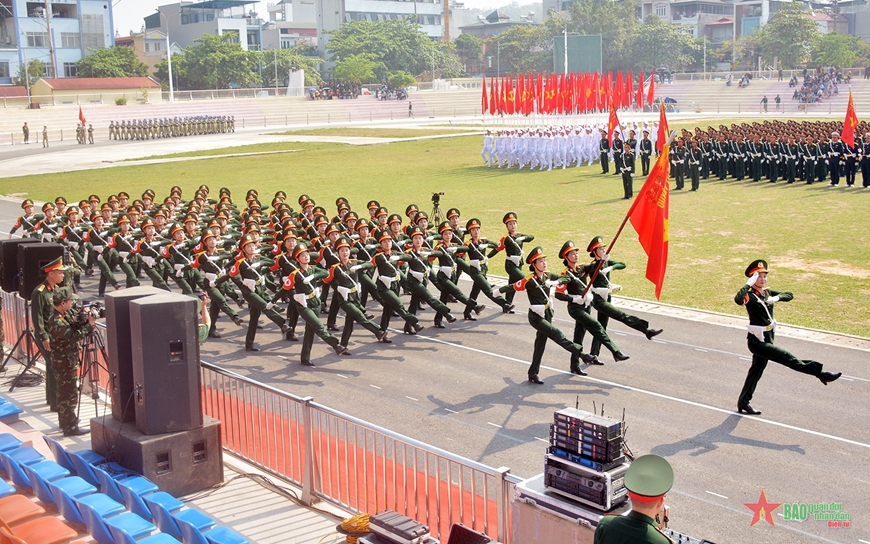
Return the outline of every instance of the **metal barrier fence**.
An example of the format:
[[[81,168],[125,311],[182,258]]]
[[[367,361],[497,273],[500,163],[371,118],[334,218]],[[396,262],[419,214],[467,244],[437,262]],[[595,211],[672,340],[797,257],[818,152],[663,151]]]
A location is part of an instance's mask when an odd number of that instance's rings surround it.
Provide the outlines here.
[[[303,487],[302,501],[324,500],[353,512],[374,512],[391,509],[429,525],[432,535],[442,540],[447,536],[451,523],[460,522],[501,542],[510,542],[510,503],[514,487],[521,479],[510,475],[507,467],[494,469],[315,403],[311,397],[301,398],[210,364],[202,362],[203,405],[206,415],[221,420],[225,449],[266,471]]]

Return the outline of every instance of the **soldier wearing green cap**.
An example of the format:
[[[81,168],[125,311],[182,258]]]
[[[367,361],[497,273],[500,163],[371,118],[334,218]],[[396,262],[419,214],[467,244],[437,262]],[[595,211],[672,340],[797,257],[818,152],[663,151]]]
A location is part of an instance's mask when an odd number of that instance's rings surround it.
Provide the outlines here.
[[[673,487],[674,473],[668,461],[657,455],[649,454],[637,458],[631,464],[625,475],[624,483],[633,508],[623,516],[606,516],[601,518],[594,534],[594,544],[672,544],[672,542],[658,527],[655,519],[663,509],[666,493]]]
[[[747,337],[748,347],[753,356],[751,365],[738,401],[738,412],[753,415],[761,414],[761,411],[754,409],[750,404],[753,394],[769,360],[776,362],[796,371],[815,376],[825,385],[841,377],[841,372],[833,373],[824,371],[821,363],[811,360],[800,360],[789,352],[774,345],[776,322],[773,316],[775,303],[792,301],[793,293],[767,289],[768,265],[765,260],[757,259],[750,264],[745,271],[746,283],[738,292],[734,299],[735,303],[745,307],[750,319]]]
[[[627,360],[630,356],[623,354],[610,338],[602,325],[590,315],[589,309],[594,299],[594,295],[586,290],[587,285],[581,279],[582,273],[579,264],[579,248],[569,239],[563,245],[559,253],[566,268],[561,274],[570,279],[569,283],[563,284],[557,287],[555,297],[560,300],[566,301],[569,315],[575,320],[573,342],[582,346],[585,331],[589,331],[597,341],[611,351],[615,361]],[[572,373],[583,375],[583,371],[579,369],[580,357],[572,354],[571,363],[571,369]],[[593,356],[592,364],[603,364]]]
[[[437,328],[444,328],[441,318],[446,318],[450,324],[457,320],[451,313],[450,309],[443,300],[436,298],[428,288],[428,283],[436,275],[429,264],[430,259],[437,258],[442,255],[442,251],[434,251],[425,245],[425,233],[420,227],[414,226],[408,232],[411,238],[411,247],[405,251],[405,258],[408,265],[406,283],[412,295],[408,311],[415,316],[421,303],[425,303],[435,310],[436,314],[434,323]]]
[[[469,298],[476,300],[481,293],[501,307],[503,312],[507,313],[513,310],[514,306],[503,297],[494,295],[492,286],[487,278],[488,270],[488,259],[485,252],[487,249],[494,248],[497,244],[480,237],[481,223],[479,219],[473,218],[466,223],[466,231],[470,237],[465,245],[469,248],[466,253],[468,260],[467,273],[473,282],[473,287],[469,294]]]
[[[52,350],[47,325],[54,314],[54,294],[56,290],[62,287],[65,281],[65,270],[62,257],[58,257],[43,268],[47,278],[40,285],[36,287],[31,295],[31,313],[33,332],[36,338],[38,346],[46,364],[46,402],[49,406],[51,411],[57,411],[57,383],[52,363]]]
[[[594,260],[583,268],[583,275],[591,277],[601,261],[601,267],[592,284],[593,299],[592,304],[597,311],[597,318],[603,329],[607,327],[610,317],[637,331],[644,333],[649,340],[661,333],[663,329],[650,329],[647,321],[622,311],[612,304],[610,293],[622,288],[610,282],[609,273],[613,270],[620,270],[625,268],[625,263],[611,260],[601,236],[595,236],[587,247],[589,254]],[[594,339],[589,352],[596,357],[600,352],[601,344],[598,339]]]
[[[547,261],[542,248],[538,246],[531,251],[526,259],[532,273],[518,281],[499,288],[499,292],[508,292],[525,291],[528,296],[530,306],[528,314],[529,323],[537,331],[534,347],[532,362],[528,372],[529,381],[536,384],[545,383],[537,377],[548,337],[564,349],[583,358],[590,363],[590,358],[582,353],[582,346],[568,340],[558,328],[552,325],[553,311],[553,303],[550,297],[550,288],[569,282],[568,278],[547,273]]]
[[[399,297],[399,286],[403,279],[397,267],[401,263],[410,260],[409,256],[400,254],[393,249],[394,240],[388,232],[380,230],[375,233],[375,237],[380,246],[373,259],[375,270],[373,277],[377,284],[377,292],[384,309],[380,324],[380,330],[387,330],[393,312],[397,313],[405,322],[404,333],[409,334],[415,334],[425,328],[419,324],[418,319],[414,314],[407,311]]]
[[[505,270],[511,283],[519,281],[525,277],[522,268],[522,262],[524,254],[522,247],[523,243],[534,241],[534,236],[530,235],[521,234],[517,232],[517,214],[514,212],[509,212],[503,216],[503,221],[508,231],[508,235],[502,238],[496,247],[491,250],[487,257],[491,258],[504,249],[506,255],[505,266]],[[515,291],[507,291],[505,298],[508,303],[512,303]]]
[[[456,285],[457,277],[457,253],[464,253],[468,250],[467,246],[458,246],[453,241],[454,231],[450,222],[444,220],[438,227],[438,231],[441,236],[441,240],[436,246],[437,254],[433,254],[438,263],[436,283],[441,293],[440,301],[446,304],[451,298],[465,305],[464,312],[464,319],[472,321],[476,319],[471,315],[472,310],[478,316],[486,306],[477,303],[477,301],[466,296]],[[442,327],[440,318],[436,316],[435,325],[438,329]]]
[[[52,356],[51,361],[53,371],[57,381],[57,407],[59,426],[65,436],[76,436],[87,434],[87,430],[79,429],[76,415],[77,399],[77,370],[79,362],[78,342],[93,330],[96,319],[94,313],[89,313],[86,322],[77,322],[71,310],[77,298],[68,287],[62,287],[52,291],[53,314],[47,324],[47,331],[50,339]]]

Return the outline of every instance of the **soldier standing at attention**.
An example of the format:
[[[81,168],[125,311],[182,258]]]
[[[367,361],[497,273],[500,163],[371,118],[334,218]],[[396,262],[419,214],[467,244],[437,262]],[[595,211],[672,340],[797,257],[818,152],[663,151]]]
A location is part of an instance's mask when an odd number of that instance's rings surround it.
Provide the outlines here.
[[[89,124],[87,131],[88,139],[88,144],[94,144],[94,129],[92,125],[93,124]]]
[[[841,377],[841,372],[833,373],[824,371],[821,363],[811,360],[800,360],[787,351],[774,345],[776,322],[773,316],[774,304],[778,302],[790,302],[793,298],[793,293],[776,291],[767,289],[768,266],[766,261],[759,259],[752,262],[745,271],[745,275],[748,279],[746,283],[738,292],[734,299],[735,303],[745,307],[750,319],[747,337],[748,347],[753,356],[751,365],[738,401],[738,412],[757,416],[762,412],[749,405],[758,382],[761,378],[769,360],[779,363],[793,370],[815,376],[825,385]]]
[[[607,137],[606,130],[600,129],[601,137],[599,141],[599,150],[600,160],[602,168],[602,174],[607,174],[609,171],[609,161],[608,156],[610,152],[610,145],[609,141]]]
[[[65,278],[65,270],[61,256],[43,268],[46,278],[31,294],[31,312],[33,332],[46,364],[46,402],[49,406],[51,411],[57,411],[57,379],[53,369],[52,358],[52,348],[47,326],[54,313],[54,292],[61,287]]]
[[[522,262],[524,254],[522,247],[523,243],[534,241],[534,236],[521,234],[517,233],[517,216],[515,212],[509,212],[503,217],[503,221],[508,231],[508,235],[502,238],[496,247],[490,251],[487,257],[492,258],[501,251],[504,250],[506,254],[505,259],[505,270],[511,283],[517,282],[525,277],[522,268]],[[504,297],[508,304],[512,304],[515,291],[508,291]]]
[[[663,510],[666,494],[672,487],[674,479],[673,469],[666,459],[649,453],[634,460],[625,474],[624,482],[632,507],[628,513],[622,516],[610,515],[602,517],[594,533],[594,544],[670,544],[674,542],[657,528],[656,518]]]
[[[48,133],[47,126],[44,126],[42,132],[42,140],[43,148],[47,148],[49,147],[48,138]]]
[[[531,326],[537,331],[534,346],[532,361],[528,371],[528,381],[539,385],[544,383],[538,376],[543,355],[548,337],[564,349],[575,355],[586,358],[582,354],[582,346],[568,340],[558,328],[552,325],[553,311],[553,305],[550,295],[550,289],[570,280],[566,277],[547,273],[547,261],[542,248],[538,246],[532,250],[526,260],[532,273],[528,276],[500,288],[498,292],[526,291],[530,306],[528,314],[528,319]]]
[[[649,131],[645,129],[643,131],[643,136],[640,142],[640,151],[639,151],[642,167],[642,175],[645,177],[649,175],[650,159],[652,152],[652,142],[649,138]]]
[[[53,314],[47,325],[51,346],[53,371],[57,381],[57,409],[59,426],[64,436],[80,436],[89,433],[89,430],[79,428],[76,415],[77,399],[77,371],[79,363],[79,355],[78,342],[93,330],[96,319],[95,315],[89,312],[86,321],[82,323],[75,321],[75,313],[71,312],[76,297],[69,288],[60,288],[53,291]]]
[[[630,143],[626,141],[624,144],[624,150],[620,157],[620,162],[618,166],[621,171],[624,191],[624,199],[631,199],[633,196],[633,177],[635,166],[634,153]]]
[[[23,134],[24,143],[27,144],[29,143],[29,133],[30,131],[27,122],[24,122],[24,124],[22,128]]]

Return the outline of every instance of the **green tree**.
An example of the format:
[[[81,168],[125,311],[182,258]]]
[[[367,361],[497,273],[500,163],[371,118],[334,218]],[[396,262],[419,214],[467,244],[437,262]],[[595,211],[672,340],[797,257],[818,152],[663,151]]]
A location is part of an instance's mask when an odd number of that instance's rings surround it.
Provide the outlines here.
[[[297,47],[293,49],[282,49],[275,51],[265,51],[261,53],[261,60],[263,67],[264,86],[275,86],[275,80],[276,66],[277,64],[278,85],[283,86],[290,70],[304,70],[305,86],[318,86],[322,84],[322,77],[316,66],[322,61],[318,58],[305,57]]]
[[[828,66],[847,68],[853,67],[858,59],[866,56],[868,52],[868,45],[856,36],[832,32],[817,36],[813,43],[812,52],[813,63]]]
[[[148,76],[148,66],[137,58],[132,48],[115,46],[107,48],[95,49],[87,49],[91,53],[76,63],[79,77],[92,77],[96,78]]]
[[[784,3],[767,24],[759,31],[760,37],[760,51],[763,59],[767,62],[772,62],[776,56],[784,68],[791,68],[809,59],[811,45],[818,34],[815,23],[801,9],[800,5]]]
[[[655,15],[649,15],[643,24],[637,26],[628,41],[630,54],[622,66],[635,70],[649,70],[663,65],[668,66],[670,70],[680,70],[693,63],[695,59],[695,53],[700,51],[698,42],[693,39],[691,35],[681,30],[679,26],[662,20]]]
[[[390,73],[400,70],[415,74],[431,71],[433,52],[435,57],[436,70],[448,68],[455,70],[457,62],[443,46],[433,46],[433,41],[421,30],[420,25],[407,19],[371,22],[367,21],[351,21],[345,24],[338,30],[332,32],[327,48],[333,59],[340,61],[356,55],[365,55],[367,59],[380,65],[375,69],[375,76],[382,81]]]
[[[336,64],[334,70],[334,76],[338,81],[355,82],[366,82],[374,80],[375,76],[375,69],[379,67],[379,63],[372,60],[365,55],[359,54],[341,58]]]
[[[415,80],[413,76],[401,70],[394,73],[389,76],[389,81],[390,85],[394,88],[402,88],[410,86],[414,84]]]
[[[477,67],[482,55],[483,48],[483,44],[480,39],[475,36],[468,34],[460,34],[454,42],[455,50],[457,55],[464,66],[464,71],[468,71]]]
[[[19,70],[16,76],[13,77],[13,85],[27,86],[29,81],[31,85],[37,79],[43,77],[46,66],[44,62],[38,59],[34,59],[29,61],[26,65],[19,65]]]
[[[528,73],[549,72],[553,70],[552,36],[551,31],[544,26],[515,26],[497,36],[490,37],[486,41],[487,56],[492,56],[492,68],[501,73]]]
[[[622,69],[629,63],[632,52],[631,39],[639,23],[636,12],[640,4],[635,0],[625,0],[618,2],[610,0],[578,0],[572,4],[569,11],[568,32],[582,35],[602,35],[602,45],[603,71],[610,71]],[[556,17],[551,17],[543,22],[550,30],[552,36],[559,36],[564,28],[564,21]]]
[[[231,86],[252,87],[261,82],[258,74],[259,66],[259,53],[243,50],[238,42],[233,41],[233,35],[220,36],[206,34],[195,40],[198,45],[185,47],[182,54],[176,54],[172,56],[173,79],[178,89],[225,89]],[[167,63],[165,59],[158,66],[156,77],[166,84],[163,86],[168,88],[168,78]]]

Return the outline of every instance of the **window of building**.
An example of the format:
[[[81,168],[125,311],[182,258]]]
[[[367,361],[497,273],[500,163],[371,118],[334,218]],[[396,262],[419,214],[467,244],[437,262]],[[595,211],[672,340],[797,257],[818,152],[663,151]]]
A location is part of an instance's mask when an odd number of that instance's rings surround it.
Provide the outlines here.
[[[149,53],[150,51],[150,44],[149,42],[145,42],[144,45],[144,52]]]
[[[229,36],[229,43],[240,43],[240,35],[238,30],[224,30],[222,33],[223,36]]]
[[[45,64],[44,62],[44,71],[42,77],[45,78],[54,78],[54,72],[53,67],[52,67],[50,62],[46,62]]]
[[[5,61],[1,62],[0,63],[0,78],[9,78],[10,76],[10,71],[9,62]]]
[[[93,15],[83,14],[81,18],[82,38],[82,45],[87,49],[99,49],[105,47],[105,28],[103,15],[99,14]]]
[[[61,32],[61,39],[62,47],[67,48],[81,48],[81,42],[80,37],[78,33],[71,33]]]
[[[76,63],[64,62],[63,69],[64,67],[64,77],[77,77],[77,67]]]
[[[26,35],[27,43],[28,47],[48,47],[48,34],[45,32],[27,32]]]
[[[153,50],[156,52],[158,52],[162,50],[162,46],[161,42],[157,41],[159,42],[154,42],[154,45]]]
[[[655,8],[655,13],[658,17],[663,18],[667,17],[667,5],[656,5]]]

